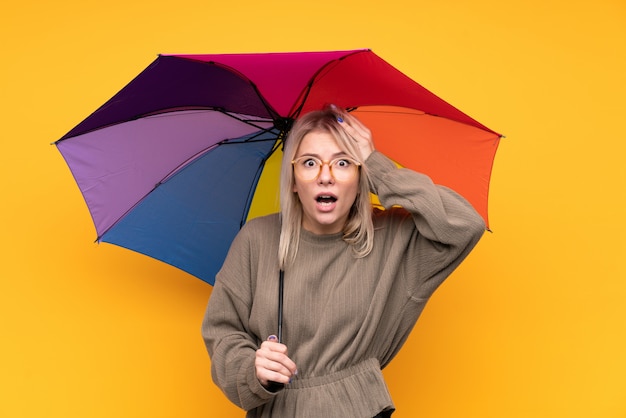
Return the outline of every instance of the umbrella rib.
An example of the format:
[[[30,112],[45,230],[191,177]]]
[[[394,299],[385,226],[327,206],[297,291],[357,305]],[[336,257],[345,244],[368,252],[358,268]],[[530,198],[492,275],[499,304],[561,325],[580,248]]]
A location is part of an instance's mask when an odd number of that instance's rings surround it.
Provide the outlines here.
[[[390,114],[420,116],[426,116],[444,119],[450,122],[473,127],[489,132],[489,129],[478,128],[474,125],[458,120],[448,118],[448,117],[414,108],[398,106],[392,106],[390,107],[399,110],[389,110],[388,108],[384,110],[378,109],[373,110],[366,106],[364,107],[356,106],[346,108],[346,111],[351,112],[357,110],[362,113]],[[506,138],[506,136],[495,132],[491,131],[500,138]],[[421,112],[416,114],[415,112]],[[407,110],[400,110],[405,109]]]
[[[145,113],[134,115],[125,119],[93,128],[70,137],[64,137],[51,143],[51,145],[57,145],[61,142],[74,137],[94,132],[114,126],[139,120],[149,117],[155,117],[164,116],[171,113],[186,111],[215,111],[231,117],[241,122],[260,129],[265,129],[258,125],[258,123],[273,121],[274,117],[271,119],[248,119],[240,118],[220,107],[212,106],[180,106],[170,108],[157,110]]]
[[[178,171],[190,163],[206,153],[219,146],[226,145],[234,145],[249,142],[255,142],[276,141],[276,138],[269,138],[255,139],[264,134],[271,132],[273,128],[270,129],[259,127],[257,128],[262,129],[251,137],[240,142],[232,140],[237,138],[230,138],[224,139],[199,151],[185,160],[163,177],[155,186],[155,188],[166,181]]]
[[[261,164],[259,164],[257,171],[255,175],[255,181],[251,183],[251,184],[246,201],[245,209],[242,214],[242,217],[240,221],[240,229],[245,224],[247,219],[252,202],[255,190],[259,180],[262,172],[265,165],[268,160],[284,142],[284,135],[286,135],[285,131],[281,130],[278,137],[271,140],[276,141],[272,148],[263,159]]]
[[[314,83],[316,82],[318,78],[326,69],[332,65],[341,61],[351,56],[362,53],[370,52],[372,50],[366,49],[368,50],[358,50],[351,53],[330,61],[325,64],[316,71],[310,79],[306,86],[300,95],[301,99],[299,104],[290,115],[290,118],[295,119],[299,116],[310,93]]]
[[[271,107],[271,106],[260,92],[255,83],[243,73],[237,69],[231,66],[221,63],[214,61],[207,61],[208,64],[223,68],[229,71],[249,83],[267,111],[275,119],[279,117],[279,113]]]
[[[221,143],[217,143],[209,146],[210,147],[205,148],[188,158],[168,173],[160,180],[147,192],[122,214],[105,230],[97,237],[96,242],[100,242],[106,233],[110,231],[113,227],[136,207],[148,196],[156,189],[170,178],[181,169],[189,163],[209,151],[222,144]]]
[[[122,219],[143,201],[150,194],[169,179],[181,169],[190,163],[218,146],[239,144],[247,142],[252,142],[257,137],[263,134],[271,131],[271,129],[263,129],[260,133],[255,134],[253,138],[249,138],[241,142],[237,142],[227,139],[220,141],[205,148],[188,158],[168,173],[159,181],[133,205],[127,210],[114,222],[96,238],[96,242],[100,242],[106,233],[110,230]],[[263,162],[259,167],[263,167],[268,158],[273,154],[278,147],[278,142],[276,137],[272,138],[257,139],[256,142],[277,141],[277,144],[274,145],[269,153],[263,160]],[[251,200],[249,191],[248,202],[246,206],[246,215],[249,210],[250,202]],[[257,173],[256,178],[258,179],[261,173]]]
[[[155,186],[155,188],[166,181],[183,167],[192,161],[198,158],[202,155],[218,146],[242,143],[232,141],[233,138],[228,138],[222,140],[203,149],[188,158],[163,177]],[[261,130],[254,135],[242,142],[251,142],[260,136],[271,131],[275,127],[269,128],[265,128],[255,123],[258,122],[265,122],[262,120],[250,120],[235,116],[235,115],[226,111],[222,108],[210,108],[236,120],[254,127]],[[275,138],[267,138],[258,140],[256,142],[271,141],[275,141]],[[153,188],[150,192],[155,189]]]
[[[96,238],[96,242],[100,242],[104,235],[110,230],[122,219],[143,201],[149,195],[157,188],[164,183],[180,170],[191,162],[215,148],[219,146],[241,144],[247,142],[259,142],[274,141],[276,142],[269,153],[264,157],[256,176],[255,184],[257,183],[260,176],[261,169],[272,154],[278,149],[279,145],[283,142],[283,138],[286,133],[283,129],[278,133],[276,137],[257,139],[258,137],[275,129],[275,127],[269,128],[257,127],[261,130],[252,137],[240,142],[236,141],[232,141],[232,138],[222,140],[203,149],[188,158],[168,173],[159,181],[133,205],[126,211],[104,231]],[[243,219],[247,218],[252,198],[252,188],[248,193],[246,208]],[[245,120],[237,118],[225,112],[224,113],[234,118],[245,122]],[[242,220],[241,225],[246,222]]]
[[[317,73],[316,73],[307,84],[307,85],[304,90],[301,94],[302,98],[298,107],[294,110],[290,116],[292,119],[296,119],[300,114],[309,95],[316,77]]]
[[[222,108],[215,108],[213,109],[223,114],[247,125],[252,126],[264,132],[268,132],[275,127],[270,128],[266,128],[260,125],[260,123],[264,123],[270,122],[270,120],[264,119],[245,119],[241,117],[235,116],[239,114],[229,112]],[[276,122],[273,120],[272,118],[272,122]]]

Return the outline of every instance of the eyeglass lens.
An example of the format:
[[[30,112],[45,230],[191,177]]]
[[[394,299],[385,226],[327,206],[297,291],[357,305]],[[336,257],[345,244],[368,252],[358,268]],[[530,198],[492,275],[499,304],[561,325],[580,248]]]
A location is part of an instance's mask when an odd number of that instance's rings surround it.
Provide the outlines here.
[[[331,174],[336,180],[343,181],[349,180],[354,176],[358,169],[359,164],[357,162],[347,158],[338,158],[331,161],[323,161],[317,158],[313,157],[304,156],[293,161],[294,169],[297,175],[303,180],[307,181],[316,179],[321,173],[323,165],[328,165]]]

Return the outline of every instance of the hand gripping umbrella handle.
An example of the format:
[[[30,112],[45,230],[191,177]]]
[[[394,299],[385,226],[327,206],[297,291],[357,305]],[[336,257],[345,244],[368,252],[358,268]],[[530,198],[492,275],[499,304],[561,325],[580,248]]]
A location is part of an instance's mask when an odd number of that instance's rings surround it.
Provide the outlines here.
[[[279,272],[278,295],[278,327],[277,334],[278,342],[282,342],[282,333],[283,311],[283,300],[284,278],[284,271],[281,269]],[[284,388],[284,384],[276,382],[270,381],[268,384],[268,391],[275,392],[283,388]]]

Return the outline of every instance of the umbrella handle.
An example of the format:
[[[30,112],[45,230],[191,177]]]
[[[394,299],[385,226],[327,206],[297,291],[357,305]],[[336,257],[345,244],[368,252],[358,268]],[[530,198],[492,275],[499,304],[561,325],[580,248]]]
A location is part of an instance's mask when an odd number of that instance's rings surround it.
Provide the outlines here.
[[[281,269],[279,272],[278,295],[278,327],[277,334],[278,342],[282,342],[282,333],[283,311],[283,300],[284,278],[284,271]],[[267,389],[271,392],[276,392],[281,389],[284,388],[284,384],[272,381],[269,381]]]

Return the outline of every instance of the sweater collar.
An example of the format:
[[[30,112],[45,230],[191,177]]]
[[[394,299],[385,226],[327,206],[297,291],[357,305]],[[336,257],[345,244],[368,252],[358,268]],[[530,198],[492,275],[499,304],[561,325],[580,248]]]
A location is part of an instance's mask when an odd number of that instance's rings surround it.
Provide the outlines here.
[[[324,235],[315,234],[302,228],[300,236],[302,241],[308,242],[314,244],[323,244],[327,245],[333,243],[341,241],[343,242],[343,232],[332,234],[322,234]]]

